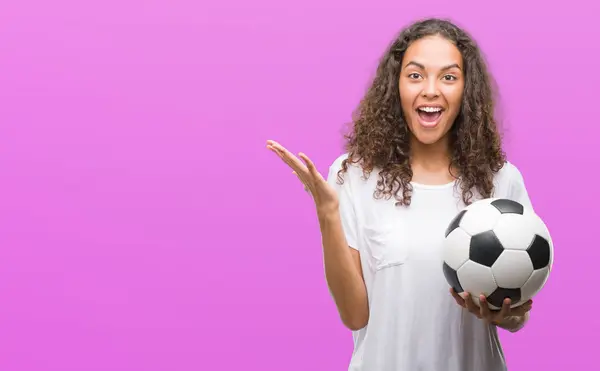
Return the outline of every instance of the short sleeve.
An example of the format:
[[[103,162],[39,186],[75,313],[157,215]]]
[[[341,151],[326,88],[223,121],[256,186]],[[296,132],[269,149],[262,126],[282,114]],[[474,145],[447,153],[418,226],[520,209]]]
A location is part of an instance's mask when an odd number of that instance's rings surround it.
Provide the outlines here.
[[[510,199],[511,199],[520,203],[525,207],[533,210],[533,206],[528,193],[522,174],[516,166],[511,165],[512,170],[510,180]]]
[[[338,172],[341,168],[343,160],[348,156],[344,155],[338,157],[329,168],[329,173],[326,181],[337,191],[339,202],[339,209],[342,226],[347,242],[350,247],[358,250],[357,237],[357,221],[354,201],[352,193],[352,176],[351,172],[353,169],[349,168],[348,171],[340,174],[343,181],[342,185],[338,180]]]

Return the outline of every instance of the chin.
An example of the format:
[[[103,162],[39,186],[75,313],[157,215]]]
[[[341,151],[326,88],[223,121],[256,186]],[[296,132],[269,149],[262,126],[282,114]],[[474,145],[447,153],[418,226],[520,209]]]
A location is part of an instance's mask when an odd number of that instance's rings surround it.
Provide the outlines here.
[[[433,145],[439,142],[443,139],[443,136],[437,135],[416,135],[414,136],[416,140],[416,141],[422,144],[427,145]]]
[[[442,127],[438,127],[434,129],[421,130],[421,128],[411,128],[412,135],[416,141],[422,144],[427,145],[432,145],[437,143],[444,139],[445,139],[447,133]]]

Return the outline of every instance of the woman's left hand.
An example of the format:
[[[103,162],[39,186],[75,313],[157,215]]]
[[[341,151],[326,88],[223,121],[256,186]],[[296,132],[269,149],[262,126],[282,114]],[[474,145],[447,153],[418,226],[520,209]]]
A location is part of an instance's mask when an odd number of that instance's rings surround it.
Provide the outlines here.
[[[458,305],[459,305],[486,322],[496,325],[500,324],[508,317],[521,317],[531,310],[532,306],[532,299],[519,306],[514,308],[510,308],[511,304],[511,300],[508,298],[505,299],[500,310],[491,310],[488,305],[485,295],[479,295],[479,307],[474,303],[470,293],[466,293],[462,296],[452,289],[450,289],[451,293]]]

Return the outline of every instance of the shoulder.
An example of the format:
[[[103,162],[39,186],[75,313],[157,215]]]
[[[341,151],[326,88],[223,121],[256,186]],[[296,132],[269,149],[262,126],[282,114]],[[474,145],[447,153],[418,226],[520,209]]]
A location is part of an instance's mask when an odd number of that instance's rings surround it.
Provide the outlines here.
[[[345,160],[349,159],[349,153],[343,153],[333,160],[329,168],[329,172],[330,174],[334,173],[338,173],[342,168],[343,164]],[[362,172],[362,167],[361,169],[360,164],[348,161],[346,166],[347,170],[342,177],[347,179],[348,177],[352,178],[356,176],[361,176]]]
[[[520,177],[521,173],[518,167],[513,163],[507,160],[504,164],[502,168],[496,173],[496,178],[501,179],[511,179],[515,177]]]
[[[526,188],[522,173],[518,166],[509,161],[506,161],[503,167],[496,173],[494,181],[496,190],[495,193],[497,197],[508,198],[519,198]]]
[[[333,161],[330,166],[331,169],[335,169],[336,171],[341,169],[343,161],[347,159],[348,157],[348,153],[343,153],[333,160]]]
[[[506,183],[507,185],[511,185],[517,183],[523,183],[523,177],[521,172],[519,168],[513,163],[509,161],[506,161],[502,168],[497,172],[495,178],[498,183]]]
[[[337,189],[341,191],[342,189],[353,194],[360,193],[361,189],[365,186],[365,180],[361,165],[358,163],[348,161],[346,163],[346,167],[345,171],[342,171],[344,162],[349,159],[349,153],[343,153],[335,158],[330,165],[327,178],[327,182]]]

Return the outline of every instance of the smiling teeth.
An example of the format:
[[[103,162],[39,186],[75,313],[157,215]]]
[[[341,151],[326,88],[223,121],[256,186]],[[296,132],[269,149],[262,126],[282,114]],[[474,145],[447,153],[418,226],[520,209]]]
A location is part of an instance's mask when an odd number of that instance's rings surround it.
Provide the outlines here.
[[[440,112],[441,110],[441,108],[439,107],[420,107],[419,110],[426,112]]]

